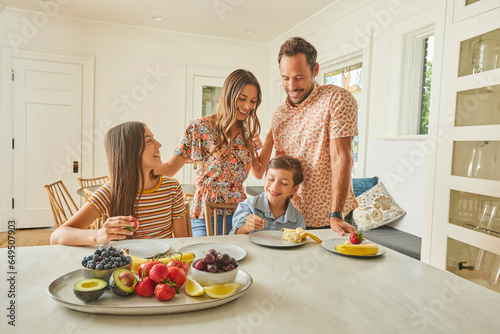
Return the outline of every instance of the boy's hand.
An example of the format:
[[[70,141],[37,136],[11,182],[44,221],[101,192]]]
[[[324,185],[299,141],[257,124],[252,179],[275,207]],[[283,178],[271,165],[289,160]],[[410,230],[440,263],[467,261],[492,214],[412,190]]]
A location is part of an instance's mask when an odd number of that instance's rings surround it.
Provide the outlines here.
[[[252,231],[258,231],[264,228],[265,223],[264,219],[256,215],[252,214],[250,214],[247,218],[245,224],[238,230],[242,229],[247,233],[251,232]]]

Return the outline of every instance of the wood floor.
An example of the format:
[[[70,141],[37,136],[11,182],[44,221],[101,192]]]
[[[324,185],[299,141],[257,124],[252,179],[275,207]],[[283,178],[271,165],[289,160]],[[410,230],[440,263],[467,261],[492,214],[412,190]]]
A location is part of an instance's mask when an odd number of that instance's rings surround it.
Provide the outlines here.
[[[13,237],[15,238],[15,246],[18,247],[35,246],[50,245],[50,236],[53,231],[53,228],[43,228],[39,229],[21,229],[16,232]],[[7,248],[8,244],[6,240],[8,236],[7,232],[0,232],[0,244],[1,242],[0,248]]]

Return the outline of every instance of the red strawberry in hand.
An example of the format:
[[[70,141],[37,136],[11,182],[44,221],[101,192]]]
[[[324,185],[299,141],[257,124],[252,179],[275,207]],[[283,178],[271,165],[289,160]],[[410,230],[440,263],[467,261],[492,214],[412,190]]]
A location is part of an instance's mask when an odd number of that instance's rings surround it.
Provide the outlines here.
[[[134,232],[138,229],[139,225],[139,224],[138,220],[134,217],[132,216],[130,216],[127,218],[135,224],[133,226],[129,226],[123,227],[126,229],[132,232]]]
[[[135,291],[137,295],[147,297],[152,297],[154,294],[156,283],[149,277],[145,277],[145,278],[138,282],[135,287]]]
[[[170,300],[175,297],[175,295],[180,292],[179,291],[176,287],[175,283],[173,283],[169,280],[168,279],[164,282],[166,283],[161,283],[156,286],[155,290],[155,294],[158,300],[161,301],[166,301]]]
[[[349,240],[351,244],[360,244],[365,238],[362,232],[358,232],[356,233],[351,233]]]

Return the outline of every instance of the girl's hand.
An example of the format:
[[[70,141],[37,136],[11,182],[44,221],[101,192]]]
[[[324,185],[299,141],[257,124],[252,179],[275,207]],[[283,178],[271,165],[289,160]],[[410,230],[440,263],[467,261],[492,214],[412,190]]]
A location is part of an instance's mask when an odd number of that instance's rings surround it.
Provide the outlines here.
[[[135,225],[130,216],[116,216],[108,218],[101,229],[97,230],[96,243],[106,244],[114,240],[122,240],[134,233],[124,228],[128,226],[133,226]]]
[[[250,214],[247,218],[245,224],[240,228],[243,228],[246,234],[252,231],[258,231],[264,228],[265,223],[264,219],[256,215],[252,214]]]

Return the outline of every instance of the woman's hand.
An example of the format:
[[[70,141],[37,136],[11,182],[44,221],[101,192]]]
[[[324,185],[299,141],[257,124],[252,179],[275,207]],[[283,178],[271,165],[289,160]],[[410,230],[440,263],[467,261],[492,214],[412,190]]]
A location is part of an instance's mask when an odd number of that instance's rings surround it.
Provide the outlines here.
[[[96,243],[106,244],[114,240],[122,240],[129,236],[135,233],[124,228],[126,227],[135,225],[132,220],[131,216],[117,216],[108,218],[101,229],[97,230]]]
[[[237,230],[238,235],[239,234],[247,234],[250,232],[254,231],[258,231],[264,228],[265,223],[264,219],[256,215],[252,214],[250,214],[247,218],[245,224]]]
[[[253,176],[260,180],[265,173],[266,166],[269,161],[270,160],[273,148],[273,137],[271,129],[267,134],[265,140],[264,145],[256,159],[252,162],[251,171],[250,171]]]

